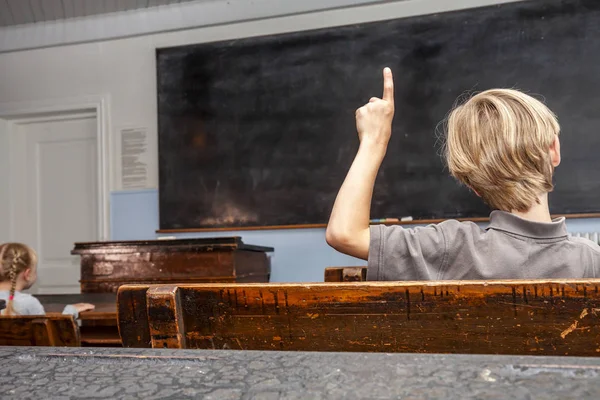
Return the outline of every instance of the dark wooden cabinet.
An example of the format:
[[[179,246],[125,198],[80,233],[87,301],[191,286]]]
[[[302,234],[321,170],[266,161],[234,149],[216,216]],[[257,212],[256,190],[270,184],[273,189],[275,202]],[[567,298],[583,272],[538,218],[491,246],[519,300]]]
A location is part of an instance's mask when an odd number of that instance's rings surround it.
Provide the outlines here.
[[[116,292],[121,284],[158,284],[222,282],[268,282],[270,275],[270,260],[267,253],[274,252],[274,248],[249,245],[244,244],[238,236],[224,238],[134,241],[77,243],[71,253],[81,256],[81,293],[92,293]]]

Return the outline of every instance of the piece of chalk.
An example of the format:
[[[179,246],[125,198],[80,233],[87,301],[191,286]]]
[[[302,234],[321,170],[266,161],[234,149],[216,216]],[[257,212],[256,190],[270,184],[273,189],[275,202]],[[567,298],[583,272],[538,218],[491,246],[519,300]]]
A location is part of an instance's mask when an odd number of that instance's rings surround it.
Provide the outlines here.
[[[383,218],[381,219],[372,219],[371,218],[370,223],[396,223],[401,221],[397,218]]]
[[[407,217],[402,217],[401,220],[403,222],[408,222],[413,221],[413,217],[411,216],[405,216]]]
[[[161,236],[156,238],[158,239],[156,240],[175,240],[178,238],[175,236]]]

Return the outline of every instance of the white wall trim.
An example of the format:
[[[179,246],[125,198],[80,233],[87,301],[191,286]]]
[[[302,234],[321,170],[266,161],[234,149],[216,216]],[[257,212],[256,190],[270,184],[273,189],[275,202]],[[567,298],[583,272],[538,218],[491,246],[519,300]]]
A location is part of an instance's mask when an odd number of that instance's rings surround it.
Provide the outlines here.
[[[98,232],[99,240],[108,240],[110,233],[110,211],[109,196],[110,180],[112,169],[110,133],[110,118],[109,95],[101,96],[87,96],[71,98],[9,103],[0,103],[0,118],[8,120],[12,126],[19,123],[56,119],[56,113],[76,113],[93,111],[97,120],[98,195]],[[13,228],[11,223],[10,231],[12,236]],[[48,117],[43,116],[48,113]]]
[[[45,116],[39,116],[28,118],[26,117],[21,119],[19,118],[11,119],[10,122],[14,124],[24,125],[34,123],[72,120],[92,118],[96,118],[97,114],[95,110],[93,111],[85,111],[69,113],[62,113],[53,115]]]
[[[160,7],[155,7],[119,13],[92,16],[81,18],[0,28],[0,53],[64,45],[115,39],[234,23],[337,9],[371,5],[389,9],[401,7],[407,9],[402,14],[407,16],[448,11],[518,1],[522,0],[385,0],[245,0],[241,1],[221,0],[199,2],[181,3]],[[384,13],[384,15],[398,15],[394,13]]]

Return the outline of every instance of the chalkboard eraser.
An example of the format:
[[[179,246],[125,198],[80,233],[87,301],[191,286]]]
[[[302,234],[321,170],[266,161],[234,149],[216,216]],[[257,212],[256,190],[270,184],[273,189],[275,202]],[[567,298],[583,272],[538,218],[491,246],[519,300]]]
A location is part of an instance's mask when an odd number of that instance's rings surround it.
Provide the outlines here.
[[[405,216],[407,217],[402,217],[400,221],[403,222],[408,222],[413,221],[413,217],[411,216]]]
[[[175,236],[161,236],[157,237],[157,240],[175,240],[178,238]]]

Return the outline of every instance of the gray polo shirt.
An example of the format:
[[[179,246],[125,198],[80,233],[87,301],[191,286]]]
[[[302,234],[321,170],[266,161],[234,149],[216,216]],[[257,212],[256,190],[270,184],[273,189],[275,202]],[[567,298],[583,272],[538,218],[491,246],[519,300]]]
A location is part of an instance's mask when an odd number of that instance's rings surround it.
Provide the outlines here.
[[[370,228],[370,243],[367,280],[450,280],[563,278],[591,278],[600,277],[600,246],[584,238],[573,237],[568,234],[564,218],[559,218],[550,223],[533,222],[503,211],[493,211],[490,216],[490,225],[484,230],[474,223],[449,220],[436,225],[406,229],[400,226],[375,225]]]

